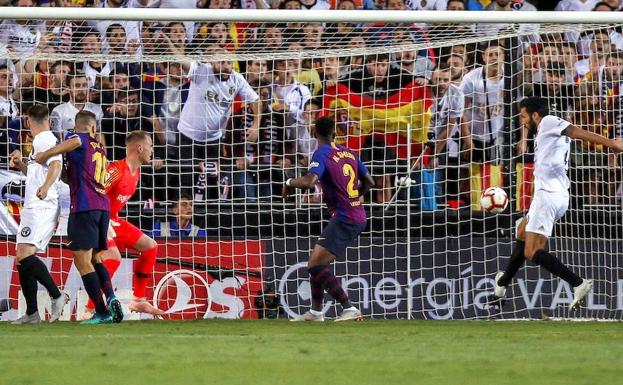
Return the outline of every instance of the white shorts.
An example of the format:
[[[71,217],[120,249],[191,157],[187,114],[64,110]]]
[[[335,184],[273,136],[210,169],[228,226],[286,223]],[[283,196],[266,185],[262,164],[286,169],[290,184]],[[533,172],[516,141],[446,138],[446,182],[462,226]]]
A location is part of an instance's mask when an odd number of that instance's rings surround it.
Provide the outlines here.
[[[35,246],[39,252],[45,251],[49,242],[56,231],[60,210],[56,204],[55,206],[47,207],[25,208],[21,213],[21,220],[17,235],[17,243],[30,244]]]
[[[547,237],[551,236],[555,222],[563,216],[569,207],[569,196],[567,193],[555,192],[551,192],[543,190],[536,190],[527,215],[528,220],[525,231],[534,233],[541,234]]]

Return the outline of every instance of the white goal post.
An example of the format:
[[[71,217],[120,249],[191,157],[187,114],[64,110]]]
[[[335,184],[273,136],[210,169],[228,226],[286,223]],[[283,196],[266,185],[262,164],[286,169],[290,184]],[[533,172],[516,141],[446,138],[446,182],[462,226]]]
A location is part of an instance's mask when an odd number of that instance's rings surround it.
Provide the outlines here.
[[[290,202],[279,197],[285,179],[305,174],[314,148],[313,125],[319,116],[331,116],[336,122],[336,142],[357,151],[378,184],[363,200],[369,218],[367,230],[332,267],[349,295],[366,317],[396,319],[500,319],[581,318],[619,320],[623,315],[623,178],[621,159],[590,143],[573,143],[569,166],[572,181],[570,209],[557,225],[549,245],[553,253],[579,275],[596,280],[595,288],[580,311],[569,312],[572,288],[529,263],[519,271],[503,304],[491,301],[494,273],[505,268],[514,243],[515,224],[531,203],[534,147],[529,137],[524,143],[517,117],[518,102],[526,96],[542,96],[553,114],[608,137],[623,137],[623,12],[322,11],[123,8],[1,8],[0,13],[0,77],[7,72],[7,84],[0,83],[0,129],[10,134],[0,138],[0,172],[5,173],[3,222],[19,221],[21,187],[6,162],[12,150],[31,151],[23,115],[34,102],[47,104],[52,114],[52,129],[60,136],[73,124],[66,105],[94,110],[111,161],[123,158],[125,134],[138,128],[152,133],[157,162],[142,168],[142,183],[123,215],[159,242],[158,262],[148,297],[167,312],[165,318],[291,318],[308,310],[310,298],[306,261],[328,217],[320,189],[298,192]],[[72,294],[66,319],[75,319],[83,310],[85,297],[66,248],[62,227],[45,257],[56,281]],[[0,239],[0,303],[9,304],[0,314],[0,320],[13,320],[24,310],[13,260],[15,235],[8,231]],[[481,211],[480,194],[490,186],[503,187],[510,203],[499,215]],[[130,298],[134,251],[129,250],[113,282],[121,298]],[[326,295],[326,314],[332,318],[340,308]],[[253,133],[254,118],[259,119],[259,130]],[[254,93],[260,98],[255,112]]]

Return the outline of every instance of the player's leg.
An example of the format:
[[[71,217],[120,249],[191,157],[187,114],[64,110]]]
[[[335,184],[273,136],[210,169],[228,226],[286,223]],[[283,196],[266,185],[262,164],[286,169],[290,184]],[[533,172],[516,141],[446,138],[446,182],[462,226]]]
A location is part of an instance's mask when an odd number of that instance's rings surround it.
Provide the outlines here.
[[[568,206],[568,196],[554,193],[550,193],[538,190],[535,195],[535,199],[531,205],[526,226],[525,247],[524,252],[526,259],[545,269],[555,276],[564,280],[570,284],[574,289],[574,300],[569,308],[576,308],[584,297],[589,293],[592,288],[592,280],[584,280],[572,271],[553,255],[547,251],[547,241],[552,232],[556,220],[563,216]],[[537,208],[533,211],[532,207],[535,203]]]
[[[95,315],[92,319],[82,322],[91,324],[108,323],[113,322],[113,318],[107,307],[102,295],[102,286],[98,275],[96,272],[92,262],[93,256],[93,249],[97,249],[101,248],[100,223],[102,219],[103,211],[90,211],[70,214],[68,222],[68,237],[70,241],[69,247],[72,251],[74,259],[74,263],[82,279],[85,290],[95,306]],[[102,238],[106,241],[106,232]],[[102,247],[105,248],[106,242]]]
[[[111,283],[111,289],[112,287],[112,280],[121,262],[121,255],[114,241],[110,239],[108,241],[108,249],[102,252],[101,258],[101,262],[108,275],[108,279]],[[93,317],[94,311],[94,307],[93,302],[89,299],[85,308],[85,311],[80,318],[82,320],[87,320]],[[105,275],[100,266],[96,265],[94,267],[104,287],[104,293],[107,299],[111,299],[111,292],[106,293]],[[113,291],[112,296],[115,296]]]
[[[50,322],[54,322],[59,318],[68,299],[67,294],[63,295],[52,278],[45,264],[36,256],[37,252],[46,248],[55,231],[59,213],[58,206],[37,209],[37,212],[28,208],[24,212],[17,239],[16,257],[20,281],[25,281],[22,290],[27,303],[26,318],[39,318],[37,311],[37,281],[47,289],[51,299]]]
[[[16,253],[17,267],[20,282],[21,290],[26,302],[26,313],[15,321],[12,324],[24,324],[37,323],[42,322],[38,312],[37,293],[38,286],[37,281],[34,275],[30,270],[34,267],[34,259],[38,259],[34,254],[36,253],[36,249],[33,245],[25,244],[18,244]]]
[[[134,297],[129,306],[129,310],[156,315],[163,315],[165,312],[153,306],[146,298],[147,287],[151,280],[157,257],[158,249],[158,245],[156,241],[144,234],[137,228],[134,229],[141,235],[134,243],[132,248],[139,251],[139,257],[134,263],[133,287]]]
[[[501,271],[496,274],[494,282],[494,292],[496,297],[501,298],[505,296],[506,292],[506,288],[511,282],[518,271],[525,263],[524,249],[525,245],[525,227],[527,223],[526,217],[523,217],[517,226],[515,246],[512,251],[511,257],[504,271]]]

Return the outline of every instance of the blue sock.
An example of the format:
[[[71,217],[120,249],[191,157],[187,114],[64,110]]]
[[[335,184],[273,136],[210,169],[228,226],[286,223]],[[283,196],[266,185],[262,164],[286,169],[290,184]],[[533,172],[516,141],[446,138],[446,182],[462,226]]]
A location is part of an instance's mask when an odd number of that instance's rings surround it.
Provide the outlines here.
[[[110,276],[106,268],[103,263],[94,264],[95,272],[96,272],[102,287],[102,292],[103,290],[105,296],[108,300],[115,296]]]
[[[103,299],[101,291],[102,290],[100,282],[98,276],[96,272],[92,272],[82,276],[82,280],[85,288],[88,294],[90,299],[93,301],[97,315],[105,317],[109,316],[110,314]]]

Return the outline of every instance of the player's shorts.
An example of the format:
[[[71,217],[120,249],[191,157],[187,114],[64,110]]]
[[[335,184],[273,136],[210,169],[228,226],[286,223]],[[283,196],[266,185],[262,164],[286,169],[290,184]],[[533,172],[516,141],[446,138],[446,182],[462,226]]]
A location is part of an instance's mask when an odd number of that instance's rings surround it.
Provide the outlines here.
[[[120,249],[124,249],[133,248],[141,237],[143,236],[143,232],[137,227],[131,223],[124,219],[118,218],[110,221],[116,235],[113,239],[109,239],[107,243],[109,248],[116,247]]]
[[[569,194],[560,192],[551,192],[543,190],[536,190],[528,212],[528,220],[525,231],[543,235],[547,237],[551,236],[555,222],[563,216],[567,210],[569,205]]]
[[[21,220],[17,235],[17,244],[30,244],[36,247],[39,252],[44,252],[50,240],[56,231],[60,209],[57,205],[47,207],[25,208],[21,213]]]
[[[366,227],[366,223],[360,224],[352,224],[343,222],[337,219],[333,218],[323,230],[317,242],[317,244],[323,247],[337,257],[345,258],[346,253],[346,249],[349,244],[355,240],[356,240],[360,233],[364,231]]]
[[[92,249],[95,251],[107,250],[107,237],[109,222],[109,211],[94,210],[85,212],[71,213],[69,216],[67,229],[69,242],[69,250],[87,250]]]

